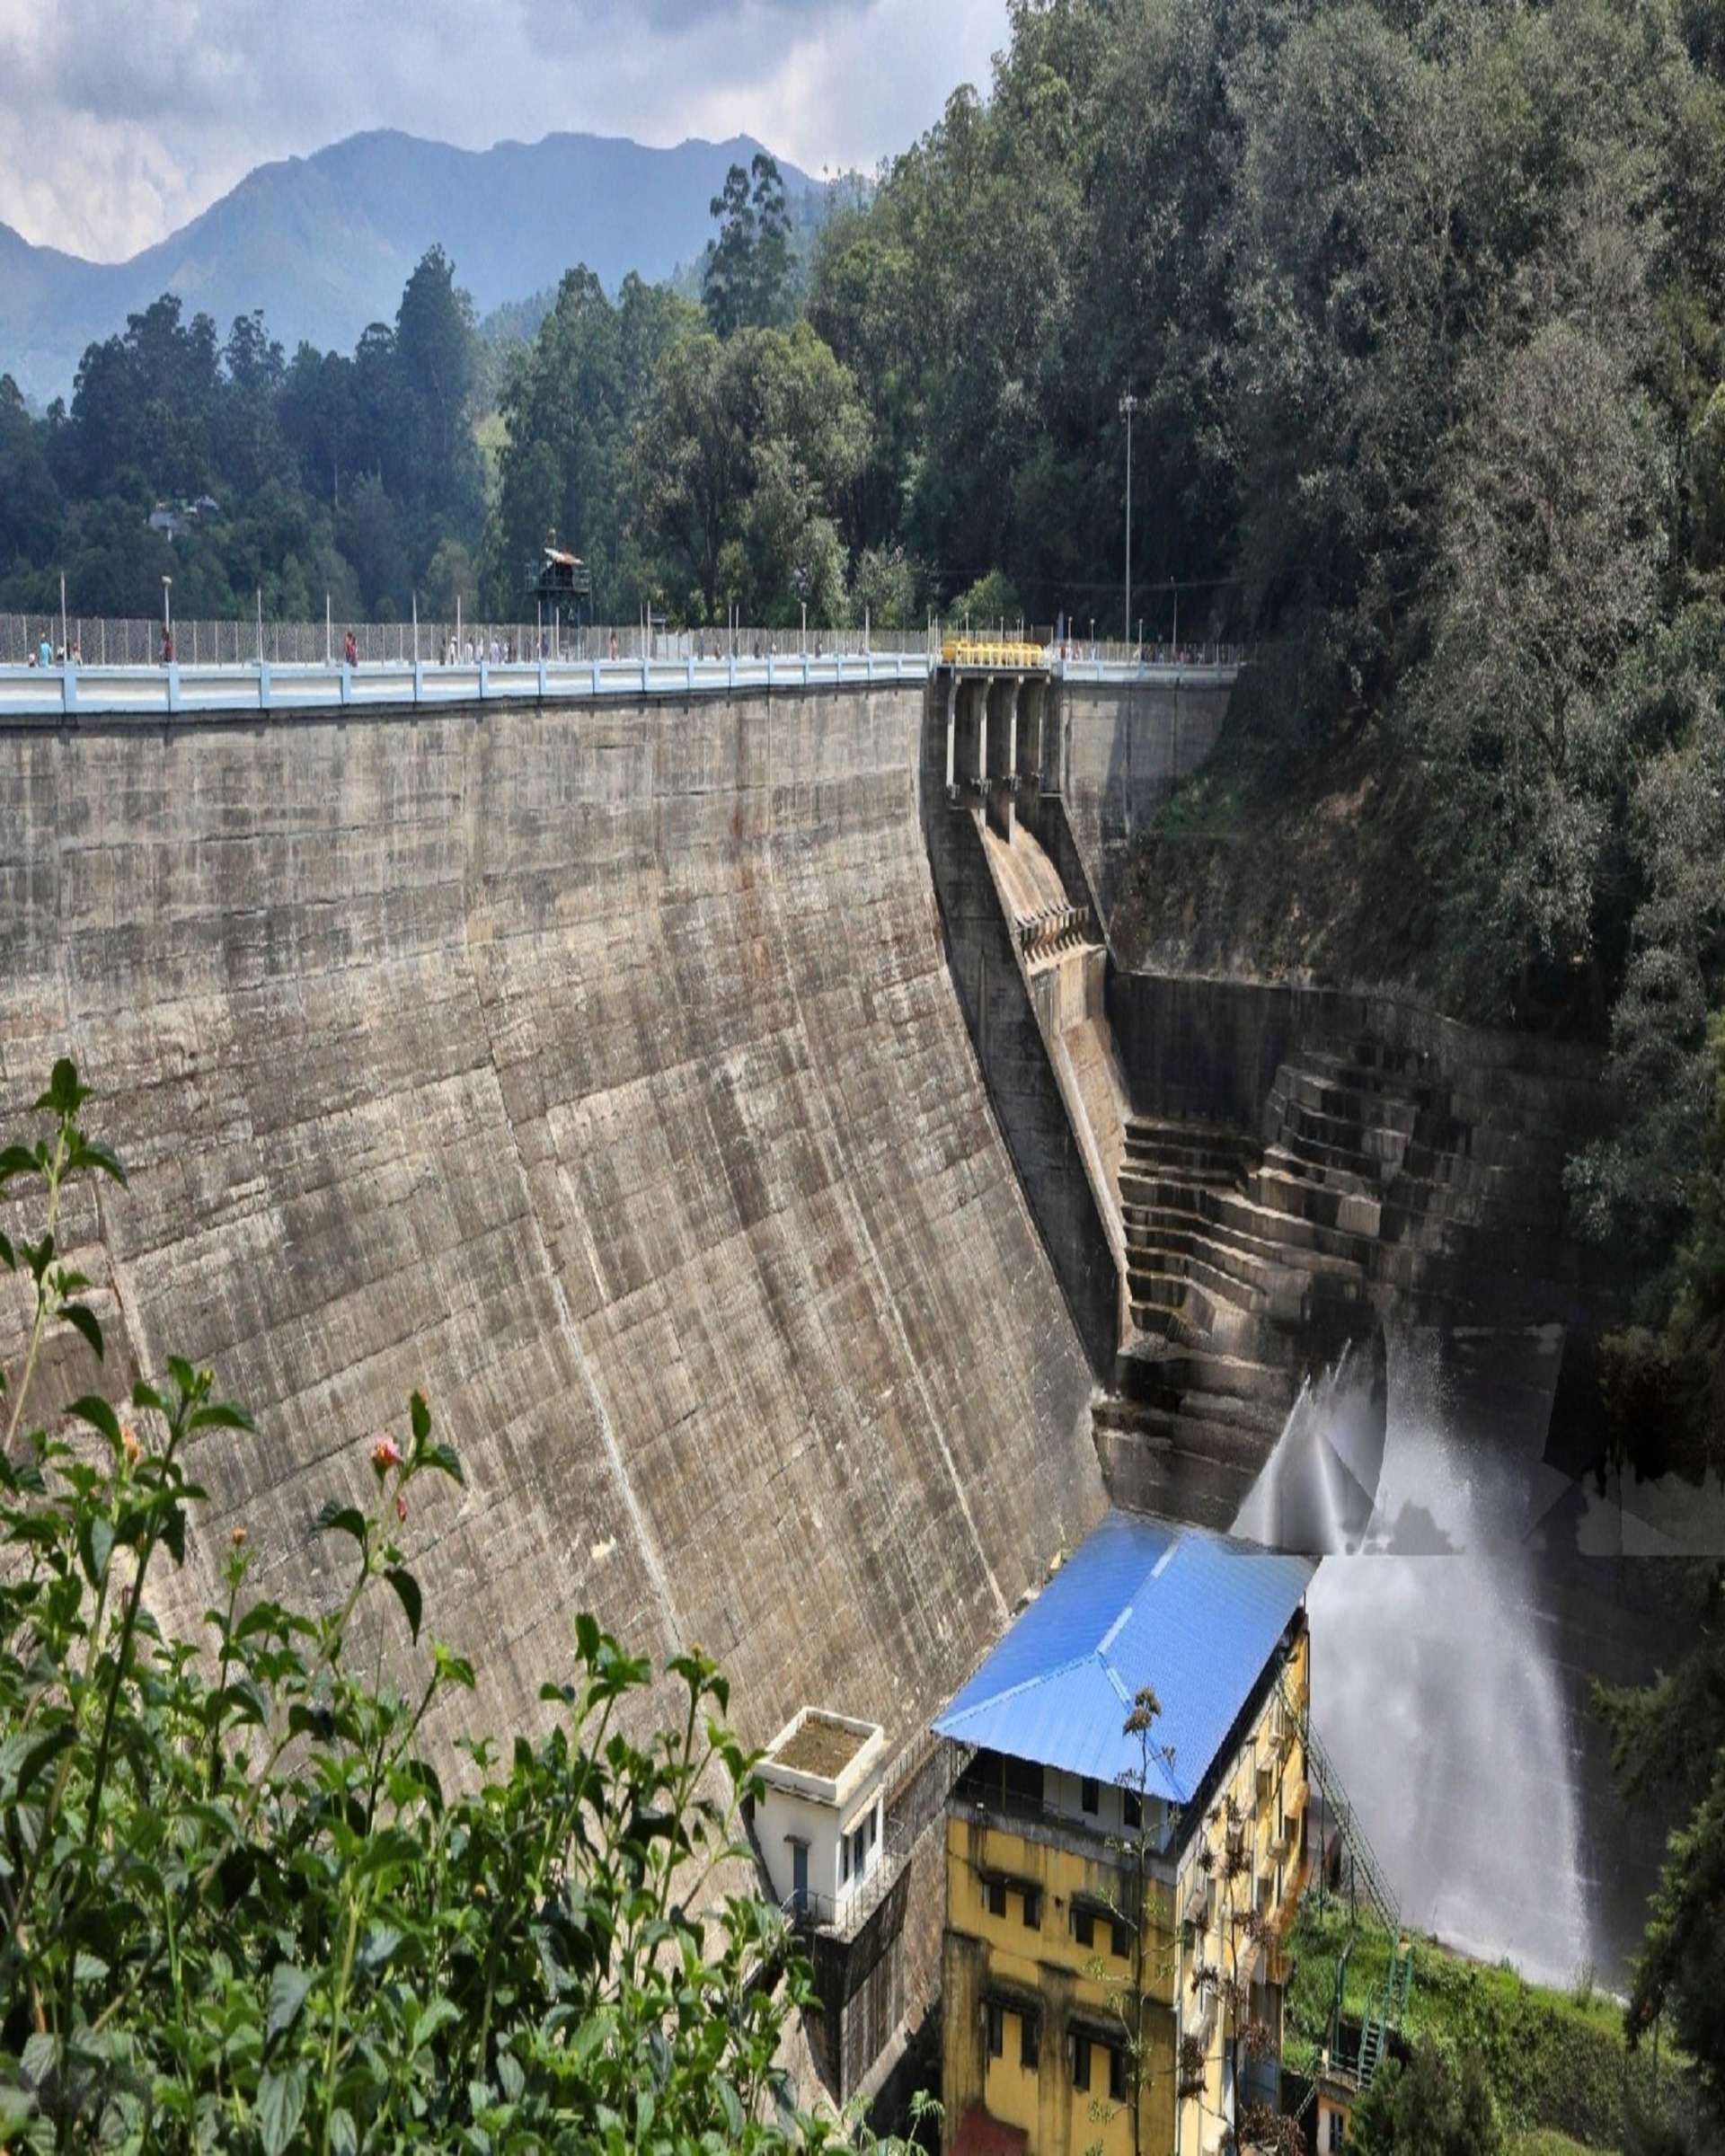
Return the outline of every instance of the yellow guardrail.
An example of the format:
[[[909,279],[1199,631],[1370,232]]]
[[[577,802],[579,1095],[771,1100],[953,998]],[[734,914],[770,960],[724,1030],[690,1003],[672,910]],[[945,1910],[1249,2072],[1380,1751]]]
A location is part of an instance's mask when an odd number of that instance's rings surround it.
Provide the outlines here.
[[[1048,652],[1042,646],[1027,641],[948,636],[942,645],[942,660],[944,665],[973,667],[990,666],[1005,668],[1043,668],[1048,664]]]

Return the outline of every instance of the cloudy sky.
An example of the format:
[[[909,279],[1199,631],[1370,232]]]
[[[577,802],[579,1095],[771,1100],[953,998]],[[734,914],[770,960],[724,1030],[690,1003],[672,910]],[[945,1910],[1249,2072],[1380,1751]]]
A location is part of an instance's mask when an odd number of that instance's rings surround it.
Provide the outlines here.
[[[990,56],[1006,42],[1006,0],[0,0],[0,218],[31,240],[101,260],[122,260],[185,223],[261,162],[310,151],[363,128],[388,126],[475,148],[565,129],[624,135],[656,146],[747,131],[807,171],[871,165],[930,125],[958,82],[988,84]]]

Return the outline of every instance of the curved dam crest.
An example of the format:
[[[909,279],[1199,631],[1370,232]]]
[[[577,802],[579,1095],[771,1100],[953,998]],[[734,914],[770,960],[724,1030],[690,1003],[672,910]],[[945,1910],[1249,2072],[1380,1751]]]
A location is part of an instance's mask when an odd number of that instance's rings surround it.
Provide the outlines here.
[[[727,1668],[739,1730],[758,1742],[805,1699],[882,1721],[894,1745],[914,1737],[1057,1551],[1075,1546],[1104,1507],[1089,1421],[1092,1374],[996,1124],[950,978],[917,811],[920,688],[382,718],[1,731],[0,1085],[10,1126],[65,1051],[102,1094],[93,1122],[128,1162],[131,1189],[80,1201],[66,1234],[101,1280],[111,1381],[180,1352],[208,1362],[260,1422],[255,1438],[207,1440],[193,1466],[214,1497],[181,1593],[201,1608],[231,1524],[245,1523],[270,1575],[306,1582],[323,1559],[309,1526],[323,1497],[367,1486],[367,1438],[422,1386],[469,1479],[416,1519],[430,1626],[479,1666],[478,1727],[518,1727],[565,1663],[572,1612],[586,1605],[640,1651],[701,1643]],[[48,1370],[42,1404],[89,1385],[89,1364],[67,1351]]]

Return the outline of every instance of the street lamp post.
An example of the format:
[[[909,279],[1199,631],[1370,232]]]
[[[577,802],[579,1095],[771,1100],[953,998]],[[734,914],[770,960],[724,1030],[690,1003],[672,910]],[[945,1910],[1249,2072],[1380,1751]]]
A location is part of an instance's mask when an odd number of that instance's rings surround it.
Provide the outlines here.
[[[1128,391],[1122,394],[1119,407],[1127,422],[1127,443],[1123,637],[1129,645],[1131,635],[1131,505],[1132,485],[1132,420],[1139,402],[1136,394]]]
[[[164,598],[164,658],[172,654],[171,593],[172,577],[164,573],[162,578]]]

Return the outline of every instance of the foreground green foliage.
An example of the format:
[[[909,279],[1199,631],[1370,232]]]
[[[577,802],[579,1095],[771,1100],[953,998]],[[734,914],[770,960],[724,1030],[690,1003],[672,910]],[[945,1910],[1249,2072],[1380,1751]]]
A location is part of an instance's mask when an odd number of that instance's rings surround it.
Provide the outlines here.
[[[244,1531],[234,1531],[217,1604],[186,1631],[157,1621],[157,1575],[185,1563],[201,1499],[195,1462],[251,1428],[204,1371],[172,1359],[160,1382],[138,1381],[123,1411],[95,1392],[72,1401],[58,1431],[31,1427],[27,1409],[47,1343],[69,1328],[99,1355],[102,1331],[57,1243],[67,1188],[92,1174],[122,1180],[118,1161],[84,1131],[87,1091],[64,1062],[38,1105],[49,1135],[0,1154],[0,1188],[31,1227],[0,1241],[0,1264],[30,1291],[28,1342],[8,1390],[0,1511],[0,2143],[20,2149],[305,2151],[770,2148],[802,2140],[808,2123],[775,2114],[774,2056],[789,2004],[804,1995],[778,1914],[748,1894],[720,1894],[714,1869],[738,1853],[731,1795],[749,1787],[750,1762],[724,1725],[725,1681],[696,1653],[668,1667],[682,1705],[673,1726],[638,1742],[650,1669],[581,1616],[569,1677],[546,1688],[543,1733],[463,1745],[457,1789],[447,1789],[426,1724],[445,1693],[473,1687],[468,1665],[422,1633],[423,1601],[407,1544],[422,1486],[462,1472],[416,1395],[402,1435],[375,1438],[367,1502],[330,1502],[313,1524],[343,1556],[340,1593],[313,1612],[257,1592]]]

